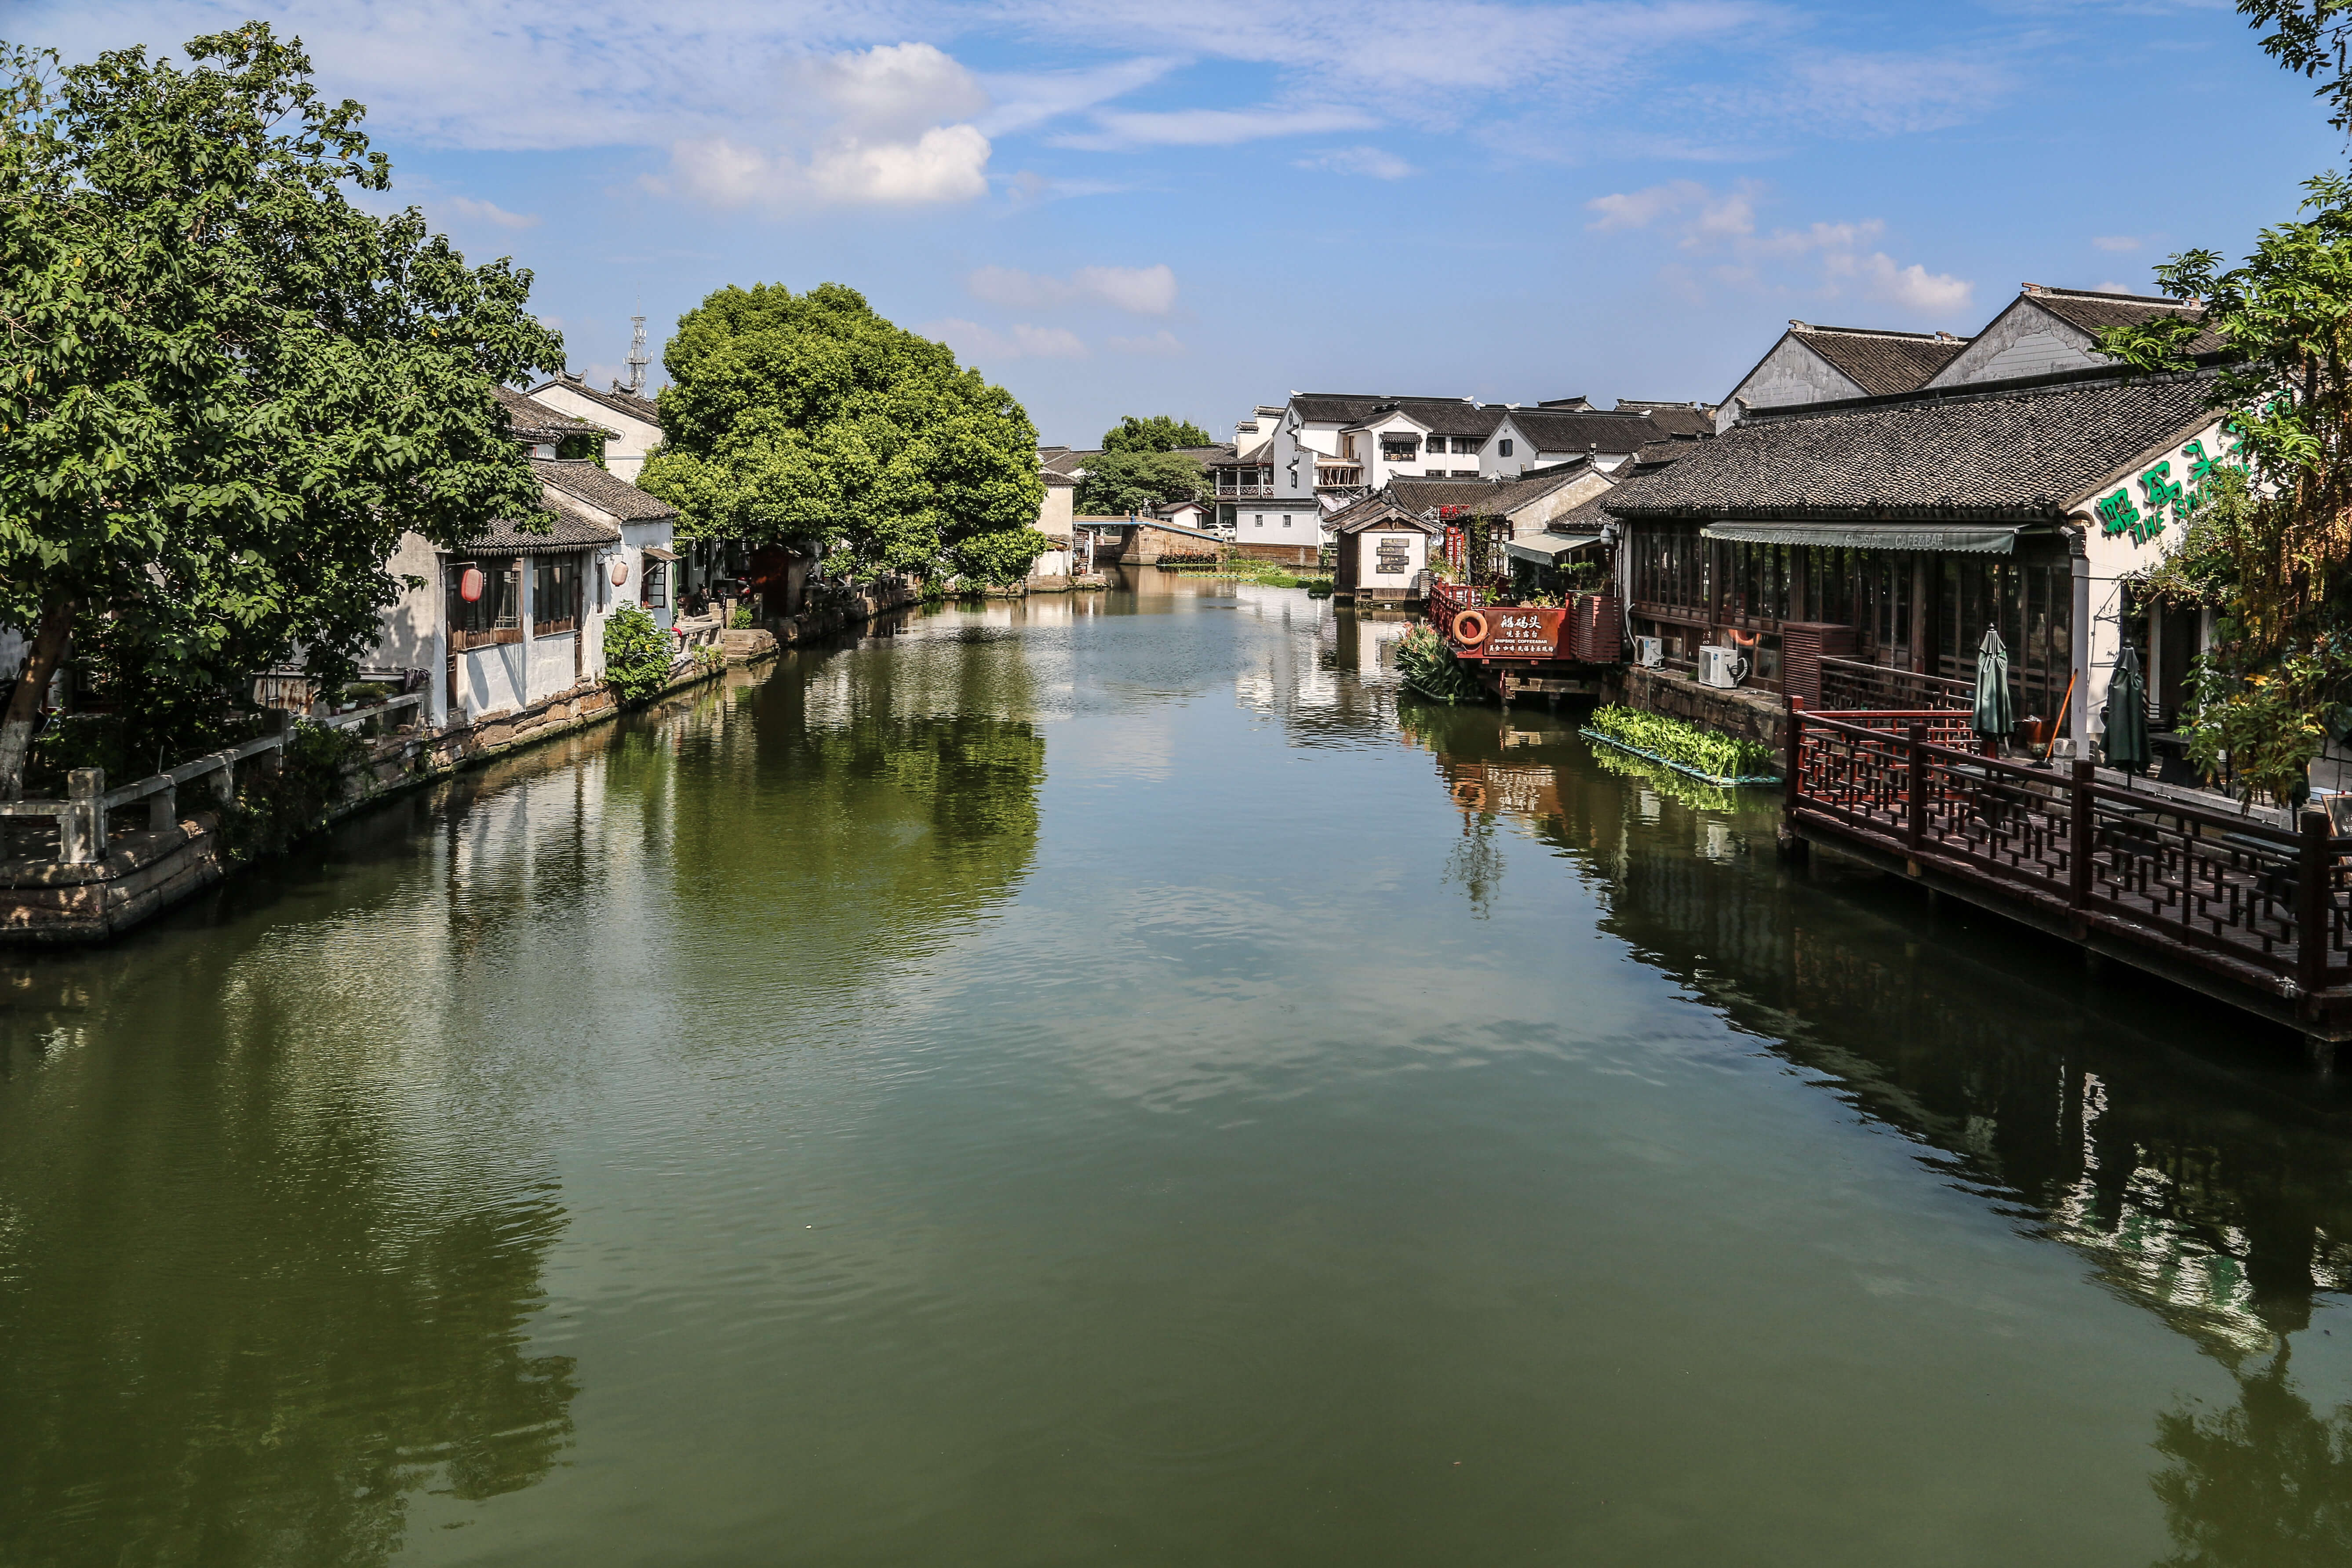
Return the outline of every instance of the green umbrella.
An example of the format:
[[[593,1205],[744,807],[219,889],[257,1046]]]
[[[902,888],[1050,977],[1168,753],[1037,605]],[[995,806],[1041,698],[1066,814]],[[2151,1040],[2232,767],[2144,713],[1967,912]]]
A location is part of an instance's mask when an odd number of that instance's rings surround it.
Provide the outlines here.
[[[2007,650],[1996,629],[1989,627],[1980,644],[1977,662],[1973,727],[1979,735],[1996,740],[2008,736],[2015,729],[2013,709],[2009,684]]]
[[[2110,684],[2105,736],[2105,760],[2109,765],[2128,773],[2137,773],[2147,765],[2150,756],[2145,706],[2145,684],[2136,650],[2126,643],[2118,659]]]

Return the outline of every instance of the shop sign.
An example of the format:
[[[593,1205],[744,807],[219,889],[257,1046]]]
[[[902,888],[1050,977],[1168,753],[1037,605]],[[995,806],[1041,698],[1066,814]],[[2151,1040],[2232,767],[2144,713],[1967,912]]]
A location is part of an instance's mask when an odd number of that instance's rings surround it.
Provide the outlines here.
[[[2187,441],[2175,455],[2143,470],[2137,478],[2137,497],[2128,485],[2095,500],[2095,509],[2103,536],[2128,535],[2135,545],[2145,544],[2163,534],[2168,512],[2174,522],[2184,529],[2198,505],[2203,501],[2211,475],[2219,469],[2242,466],[2242,442],[2232,442],[2220,457],[2208,456],[2203,443],[2210,438],[2219,447],[2227,430]]]
[[[1400,574],[1409,572],[1411,565],[1410,540],[1403,536],[1388,535],[1379,538],[1376,570],[1379,574]]]
[[[1568,613],[1565,608],[1505,608],[1488,611],[1494,617],[1494,629],[1479,652],[1489,658],[1544,658],[1561,657],[1560,641]]]

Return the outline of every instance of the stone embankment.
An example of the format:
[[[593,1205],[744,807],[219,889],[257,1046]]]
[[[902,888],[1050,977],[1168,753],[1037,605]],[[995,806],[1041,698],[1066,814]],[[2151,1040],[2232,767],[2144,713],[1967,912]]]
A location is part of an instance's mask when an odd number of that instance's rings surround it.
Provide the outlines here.
[[[101,941],[121,934],[217,882],[236,864],[226,826],[240,779],[249,771],[278,772],[288,731],[283,727],[254,742],[109,793],[102,773],[87,769],[77,774],[72,800],[21,803],[8,809],[16,817],[58,817],[58,847],[55,857],[0,859],[0,945],[64,945]],[[486,712],[437,731],[397,720],[420,709],[414,694],[372,709],[320,718],[334,727],[362,731],[365,751],[344,770],[341,793],[325,815],[337,820],[398,793],[615,717],[622,705],[602,681],[585,681],[525,707]],[[665,692],[680,690],[717,678],[725,668],[774,658],[782,647],[816,641],[916,602],[912,587],[891,584],[825,611],[773,620],[766,627],[725,629],[716,616],[682,623],[681,653],[716,646],[726,658],[689,663],[674,675]],[[144,811],[138,829],[110,834],[108,818],[130,811]],[[181,810],[180,785],[204,785],[199,808]]]

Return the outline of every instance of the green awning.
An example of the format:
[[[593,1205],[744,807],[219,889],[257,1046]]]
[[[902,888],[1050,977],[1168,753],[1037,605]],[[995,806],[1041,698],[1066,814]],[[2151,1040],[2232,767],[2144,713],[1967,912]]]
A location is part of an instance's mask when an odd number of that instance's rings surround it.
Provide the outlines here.
[[[1990,524],[1916,524],[1895,522],[1803,523],[1727,521],[1710,524],[1701,529],[1702,537],[1733,542],[1892,551],[2000,554],[2011,553],[2022,526]]]
[[[1549,535],[1538,535],[1538,542],[1525,542],[1515,541],[1507,542],[1507,552],[1511,558],[1541,566],[1552,566],[1565,554],[1603,543],[1601,534],[1569,538]]]

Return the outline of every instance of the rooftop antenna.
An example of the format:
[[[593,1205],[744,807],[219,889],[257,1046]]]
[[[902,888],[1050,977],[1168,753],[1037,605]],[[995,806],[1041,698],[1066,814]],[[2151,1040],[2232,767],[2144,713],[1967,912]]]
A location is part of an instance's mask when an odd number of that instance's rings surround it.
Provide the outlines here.
[[[625,389],[632,395],[643,395],[646,368],[649,363],[646,342],[646,317],[642,313],[633,316],[633,339],[630,352],[626,361],[629,370],[629,377]]]

